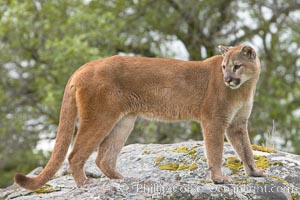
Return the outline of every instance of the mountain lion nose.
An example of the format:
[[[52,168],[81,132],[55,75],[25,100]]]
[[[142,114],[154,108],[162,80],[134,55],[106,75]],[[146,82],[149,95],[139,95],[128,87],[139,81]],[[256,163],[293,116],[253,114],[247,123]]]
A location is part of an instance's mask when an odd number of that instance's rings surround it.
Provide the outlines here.
[[[224,77],[224,81],[227,83],[229,83],[233,81],[233,78],[231,77]]]

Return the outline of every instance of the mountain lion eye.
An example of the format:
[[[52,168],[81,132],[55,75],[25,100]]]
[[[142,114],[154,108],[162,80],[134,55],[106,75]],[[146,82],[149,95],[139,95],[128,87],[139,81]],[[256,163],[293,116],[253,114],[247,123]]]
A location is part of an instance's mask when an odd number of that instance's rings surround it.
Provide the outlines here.
[[[234,70],[238,70],[241,66],[242,65],[235,65],[234,68]]]
[[[225,69],[225,65],[222,65],[222,68]]]

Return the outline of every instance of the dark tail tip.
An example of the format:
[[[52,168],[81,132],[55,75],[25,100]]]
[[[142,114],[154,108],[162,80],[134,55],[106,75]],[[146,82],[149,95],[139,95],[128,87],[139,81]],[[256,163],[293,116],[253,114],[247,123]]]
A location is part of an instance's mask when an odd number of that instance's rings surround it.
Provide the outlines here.
[[[27,177],[25,175],[18,173],[17,173],[14,178],[15,182],[18,184],[22,184],[22,186],[24,182],[25,184]]]
[[[35,182],[33,178],[29,178],[22,174],[18,173],[17,173],[14,178],[15,182],[16,183],[20,186],[26,189],[31,190],[35,190],[39,188],[39,186],[36,186]]]

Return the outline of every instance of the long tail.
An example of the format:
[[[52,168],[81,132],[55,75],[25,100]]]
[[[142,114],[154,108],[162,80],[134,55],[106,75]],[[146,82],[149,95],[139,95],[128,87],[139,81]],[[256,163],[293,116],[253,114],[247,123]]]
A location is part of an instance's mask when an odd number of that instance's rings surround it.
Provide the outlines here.
[[[50,178],[54,176],[61,166],[65,158],[74,133],[74,126],[77,115],[76,99],[75,94],[75,88],[70,84],[71,80],[70,79],[65,89],[61,110],[60,115],[58,131],[56,139],[55,146],[50,159],[45,167],[41,173],[37,177],[31,178],[27,177],[22,174],[16,174],[14,179],[17,184],[26,189],[31,190],[36,190],[50,180]]]

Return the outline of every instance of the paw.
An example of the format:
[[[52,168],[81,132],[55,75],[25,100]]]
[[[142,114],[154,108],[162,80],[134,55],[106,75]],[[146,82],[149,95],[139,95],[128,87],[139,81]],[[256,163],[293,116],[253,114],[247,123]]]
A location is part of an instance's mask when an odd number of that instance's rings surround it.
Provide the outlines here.
[[[266,177],[267,175],[265,171],[265,170],[257,168],[255,169],[254,170],[249,172],[248,175],[254,177]]]
[[[95,184],[97,181],[98,180],[93,178],[89,178],[87,179],[86,179],[83,185],[83,186],[91,184]]]
[[[230,177],[226,176],[214,176],[216,177],[212,177],[212,181],[216,184],[228,184],[232,183],[232,179]]]
[[[103,171],[103,172],[108,178],[113,179],[123,179],[124,178],[122,174],[116,170],[114,171],[108,171],[110,172],[106,171]]]
[[[88,183],[88,179],[86,177],[85,179],[79,180],[77,180],[75,179],[76,184],[78,188],[82,187],[86,184]]]
[[[108,176],[110,179],[123,179],[124,178],[122,174],[118,172],[115,172],[111,174]]]

